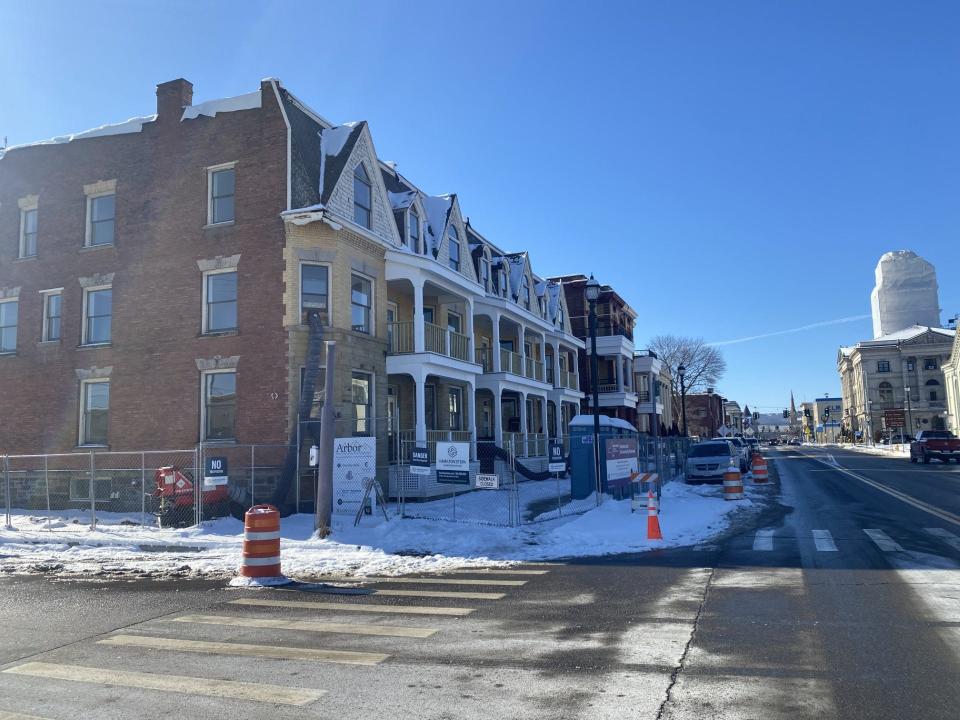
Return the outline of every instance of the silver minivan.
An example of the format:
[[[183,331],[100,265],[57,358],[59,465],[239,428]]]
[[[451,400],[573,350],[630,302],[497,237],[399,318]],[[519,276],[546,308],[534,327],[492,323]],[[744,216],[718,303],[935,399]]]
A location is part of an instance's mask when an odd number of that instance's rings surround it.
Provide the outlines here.
[[[720,441],[724,440],[731,443],[734,447],[737,453],[738,460],[737,464],[742,474],[748,471],[750,464],[751,451],[748,445],[741,437],[735,437],[717,438],[713,438],[713,441]]]
[[[688,451],[686,463],[686,477],[688,483],[705,482],[722,482],[723,475],[731,464],[735,467],[739,467],[740,457],[739,450],[727,439],[718,439],[699,442],[692,445]]]

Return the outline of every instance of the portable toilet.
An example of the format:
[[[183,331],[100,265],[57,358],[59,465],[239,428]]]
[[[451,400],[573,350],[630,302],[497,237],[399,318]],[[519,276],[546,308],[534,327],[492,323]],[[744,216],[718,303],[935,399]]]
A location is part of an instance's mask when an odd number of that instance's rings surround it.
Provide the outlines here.
[[[581,414],[574,417],[570,423],[570,454],[571,494],[574,499],[586,498],[597,489],[595,470],[593,437],[594,433],[594,416]],[[606,468],[606,441],[612,438],[638,438],[639,433],[633,425],[621,419],[600,415],[599,420],[600,430],[599,434],[600,450],[600,479],[602,492],[609,492]]]

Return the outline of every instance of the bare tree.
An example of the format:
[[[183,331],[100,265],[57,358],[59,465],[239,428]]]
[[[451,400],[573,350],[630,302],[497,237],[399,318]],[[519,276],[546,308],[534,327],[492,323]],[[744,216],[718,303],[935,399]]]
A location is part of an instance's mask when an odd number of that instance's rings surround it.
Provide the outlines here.
[[[681,413],[681,402],[680,381],[678,369],[681,364],[685,367],[684,383],[687,393],[704,391],[709,387],[715,387],[726,371],[727,365],[720,350],[713,346],[706,344],[702,338],[694,338],[670,335],[659,335],[651,339],[649,346],[669,368],[671,373],[671,392],[673,400],[672,406],[674,420],[679,420]]]

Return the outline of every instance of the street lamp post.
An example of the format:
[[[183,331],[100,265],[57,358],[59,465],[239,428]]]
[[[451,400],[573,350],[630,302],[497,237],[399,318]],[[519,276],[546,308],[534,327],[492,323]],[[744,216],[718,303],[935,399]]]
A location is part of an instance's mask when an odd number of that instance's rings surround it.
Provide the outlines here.
[[[685,367],[682,363],[678,368],[678,374],[680,378],[681,390],[682,432],[684,437],[688,437],[685,396]]]
[[[589,330],[591,346],[591,362],[590,366],[592,391],[594,438],[594,452],[595,478],[598,501],[601,488],[600,471],[600,434],[598,374],[598,362],[596,340],[597,328],[596,305],[600,292],[600,286],[592,274],[585,286],[585,295],[589,305]]]
[[[913,430],[912,411],[911,413],[910,395],[911,387],[906,385],[904,389],[905,395],[906,404],[907,412],[907,429]]]
[[[870,445],[873,446],[874,445],[873,418],[872,412],[873,404],[873,400],[868,400],[867,403],[868,419],[867,419],[870,436]]]

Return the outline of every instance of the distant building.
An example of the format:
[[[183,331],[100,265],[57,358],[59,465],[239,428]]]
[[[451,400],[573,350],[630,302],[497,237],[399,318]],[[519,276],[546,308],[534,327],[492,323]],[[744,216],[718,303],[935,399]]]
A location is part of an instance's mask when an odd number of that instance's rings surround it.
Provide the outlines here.
[[[686,408],[688,435],[704,438],[711,438],[717,436],[719,427],[723,424],[724,417],[723,412],[725,398],[712,392],[694,393],[686,395]]]
[[[871,294],[874,340],[915,325],[940,327],[940,313],[936,273],[932,264],[910,251],[886,252],[880,259],[875,270],[876,284]]]
[[[955,335],[951,353],[949,360],[943,364],[944,382],[947,401],[947,427],[955,433],[960,436],[960,337]]]

